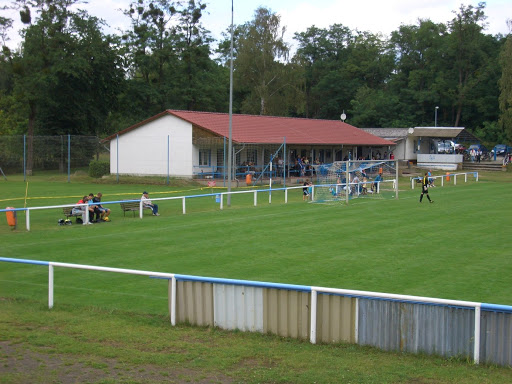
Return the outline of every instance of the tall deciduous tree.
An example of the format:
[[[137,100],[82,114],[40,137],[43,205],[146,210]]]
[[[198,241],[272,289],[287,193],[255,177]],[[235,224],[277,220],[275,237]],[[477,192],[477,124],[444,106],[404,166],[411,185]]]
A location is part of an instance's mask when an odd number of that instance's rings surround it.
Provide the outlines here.
[[[401,105],[396,120],[401,122],[402,126],[425,125],[433,125],[433,113],[435,106],[440,106],[441,111],[450,110],[450,105],[442,98],[438,95],[444,84],[439,80],[442,75],[443,40],[446,35],[446,26],[442,24],[436,24],[429,20],[419,20],[418,25],[401,25],[398,30],[391,33],[390,46],[396,57],[395,69],[389,84],[390,92],[399,98]],[[441,121],[442,114],[439,117]]]
[[[172,97],[175,80],[172,76],[173,71],[168,68],[175,69],[178,61],[177,44],[177,30],[175,25],[178,15],[177,3],[171,0],[138,0],[131,3],[128,9],[123,12],[131,19],[131,29],[125,33],[124,37],[127,53],[126,57],[130,82],[125,94],[125,99],[130,105],[129,111],[143,111],[144,116],[136,116],[137,119],[160,112],[166,108],[166,100]]]
[[[244,90],[247,95],[242,106],[242,112],[268,114],[269,111],[278,112],[272,105],[275,99],[279,99],[284,88],[288,86],[284,62],[288,59],[289,49],[283,38],[285,28],[280,26],[280,16],[274,13],[269,9],[261,7],[255,11],[254,20],[244,25],[242,33],[237,43],[237,56],[234,63],[236,80],[235,85],[238,91]]]
[[[296,33],[294,39],[298,41],[298,49],[293,60],[303,66],[305,79],[305,117],[326,118],[331,114],[339,115],[339,111],[345,104],[347,109],[349,104],[351,88],[344,80],[340,70],[349,57],[349,51],[348,47],[353,39],[352,33],[348,28],[339,24],[335,24],[326,29],[320,29],[314,26],[301,33]]]
[[[27,144],[27,173],[31,175],[33,162],[33,137],[35,133],[44,134],[89,134],[101,131],[110,109],[115,102],[118,90],[116,88],[123,76],[114,42],[102,34],[100,30],[101,22],[82,11],[72,11],[71,6],[79,3],[74,0],[44,0],[20,1],[20,18],[27,26],[24,31],[21,51],[12,53],[10,57],[14,78],[14,96],[26,104],[28,113]],[[37,17],[33,20],[32,13],[35,9]]]
[[[179,76],[177,84],[180,91],[181,107],[191,110],[199,109],[209,111],[225,105],[226,97],[220,93],[227,91],[226,72],[210,58],[210,45],[213,40],[210,36],[208,31],[203,27],[201,19],[207,6],[202,1],[188,0],[185,6],[178,11],[177,40],[180,63],[178,70]]]
[[[499,121],[500,128],[502,129],[504,138],[510,143],[512,140],[512,34],[509,34],[501,51],[499,61],[502,69],[501,76],[499,83],[500,90],[499,103],[500,114]],[[512,20],[507,21],[511,30],[512,28]]]
[[[463,109],[470,100],[468,97],[471,91],[477,84],[481,80],[479,76],[482,68],[490,58],[486,51],[482,50],[482,41],[483,37],[482,30],[484,29],[486,17],[484,11],[485,3],[479,3],[477,7],[461,5],[459,10],[454,19],[449,23],[450,32],[450,46],[453,57],[453,68],[452,75],[455,82],[453,89],[455,92],[453,103],[455,110],[454,126],[459,126],[462,116]]]

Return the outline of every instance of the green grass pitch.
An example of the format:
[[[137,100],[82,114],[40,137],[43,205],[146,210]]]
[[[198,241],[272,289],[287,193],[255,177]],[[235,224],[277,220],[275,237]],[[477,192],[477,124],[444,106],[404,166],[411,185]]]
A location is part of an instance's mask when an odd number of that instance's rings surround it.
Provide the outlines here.
[[[161,217],[153,217],[147,212],[142,220],[128,212],[124,217],[118,204],[112,206],[112,222],[86,226],[57,226],[58,219],[63,218],[61,209],[31,211],[31,232],[25,230],[24,213],[19,213],[17,230],[8,229],[4,212],[0,218],[0,254],[4,257],[31,259],[204,276],[364,290],[512,305],[511,221],[512,203],[510,171],[480,176],[479,183],[470,178],[431,189],[430,194],[435,203],[419,202],[419,187],[412,192],[408,178],[401,180],[399,200],[356,199],[348,204],[325,205],[302,202],[301,189],[289,192],[289,203],[284,205],[284,192],[273,192],[272,204],[268,204],[268,193],[260,193],[257,207],[253,207],[253,194],[233,195],[231,206],[220,211],[214,197],[187,199],[187,214],[182,215],[182,200],[159,201]],[[62,303],[163,314],[167,313],[167,289],[165,281],[145,277],[57,268],[55,272],[55,305]],[[139,198],[144,189],[148,189],[151,198],[210,193],[210,188],[86,183],[53,181],[32,179],[28,186],[27,207],[75,203],[82,195],[102,191],[104,201]],[[48,271],[46,267],[0,262],[0,296],[35,299],[44,303],[47,299]],[[0,181],[2,206],[23,207],[27,185],[21,180]]]

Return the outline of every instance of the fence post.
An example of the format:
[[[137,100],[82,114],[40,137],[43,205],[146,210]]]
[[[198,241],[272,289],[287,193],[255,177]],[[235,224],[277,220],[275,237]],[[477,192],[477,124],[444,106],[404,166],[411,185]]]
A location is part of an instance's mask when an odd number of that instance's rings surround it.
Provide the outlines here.
[[[48,301],[49,309],[52,309],[54,304],[54,269],[52,264],[50,262],[49,267],[49,273],[48,292]]]
[[[169,135],[167,135],[167,185],[169,185],[170,169],[170,148]]]
[[[26,135],[23,135],[23,168],[24,182],[26,182]]]
[[[310,322],[311,326],[310,331],[310,341],[312,344],[316,344],[316,326],[317,320],[316,316],[317,308],[317,291],[313,288],[311,291],[311,305]]]
[[[182,199],[182,210],[183,214],[186,214],[186,199],[184,196]]]
[[[254,206],[257,206],[257,192],[255,189],[254,194]]]
[[[393,185],[395,192],[395,199],[398,199],[398,195],[399,191],[398,188],[399,170],[399,164],[397,159],[395,162],[396,174],[394,182],[393,180]]]
[[[177,287],[175,275],[173,276],[171,280],[171,306],[170,311],[171,321],[171,325],[174,326],[176,325],[176,285]]]
[[[480,342],[481,320],[481,307],[479,306],[475,306],[475,320],[474,341],[474,362],[475,364],[479,364],[480,356],[479,358],[480,350]]]
[[[286,171],[287,167],[286,160],[287,156],[286,147],[286,137],[283,137],[283,187],[287,188],[286,187]]]
[[[116,137],[116,182],[119,183],[119,134],[117,134]]]
[[[70,181],[70,169],[71,155],[70,138],[70,134],[68,134],[68,184]]]
[[[223,210],[223,195],[221,192],[220,197],[220,210]]]
[[[26,227],[27,231],[30,231],[30,210],[28,207],[25,212],[26,218]]]
[[[142,219],[143,217],[143,201],[141,200],[139,204],[139,218]]]

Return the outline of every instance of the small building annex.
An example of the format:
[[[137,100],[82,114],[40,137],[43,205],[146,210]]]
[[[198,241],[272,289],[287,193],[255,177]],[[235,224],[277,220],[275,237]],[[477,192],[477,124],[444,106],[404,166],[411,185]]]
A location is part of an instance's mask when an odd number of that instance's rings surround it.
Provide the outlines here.
[[[167,110],[106,138],[110,143],[110,174],[129,175],[159,175],[177,177],[225,177],[229,136],[229,114],[173,110]],[[378,137],[341,121],[232,114],[232,127],[233,169],[238,175],[248,172],[262,172],[272,157],[274,165],[289,173],[293,172],[297,158],[303,158],[312,164],[328,163],[339,160],[371,157],[375,153],[391,153],[395,144],[388,140]]]
[[[416,127],[412,128],[361,128],[366,132],[391,141],[396,144],[394,152],[395,158],[399,160],[416,161],[419,167],[452,170],[456,169],[463,161],[463,156],[459,153],[447,153],[440,151],[439,144],[446,140],[454,141],[458,141],[458,139],[465,130],[463,127]]]

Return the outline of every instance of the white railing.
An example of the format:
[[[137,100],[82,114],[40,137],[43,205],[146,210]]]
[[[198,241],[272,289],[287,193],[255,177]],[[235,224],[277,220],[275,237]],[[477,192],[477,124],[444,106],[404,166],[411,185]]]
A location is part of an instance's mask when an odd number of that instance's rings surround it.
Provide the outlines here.
[[[272,204],[272,192],[284,191],[284,204],[288,203],[288,191],[291,190],[304,188],[303,184],[299,186],[251,190],[224,192],[194,195],[167,197],[155,198],[151,198],[151,201],[161,201],[182,200],[182,213],[186,215],[186,200],[196,198],[215,197],[219,199],[220,211],[224,209],[224,196],[228,195],[247,194],[254,193],[254,206],[258,206],[258,193],[268,193],[268,203]],[[25,212],[26,229],[30,232],[30,211],[35,210],[40,210],[61,208],[83,206],[86,212],[86,220],[89,221],[89,212],[87,208],[88,204],[66,204],[60,205],[20,208],[4,209],[0,209],[0,212]],[[131,202],[135,202],[139,203],[139,216],[142,220],[144,206],[142,200],[136,199],[131,200],[107,201],[100,203],[104,206],[107,205]],[[377,183],[377,192],[378,194],[381,183],[391,183],[396,191],[397,182],[393,179],[388,180],[382,180]],[[349,183],[350,186],[375,183],[370,181],[355,183]],[[346,186],[346,182],[341,184],[331,184],[334,186]],[[314,199],[314,191],[315,185],[313,185],[312,201]],[[395,197],[398,198],[398,193]]]
[[[450,180],[450,178],[453,178],[453,184],[457,186],[457,176],[464,176],[464,182],[466,183],[468,180],[468,175],[472,175],[475,179],[476,182],[478,182],[478,172],[462,172],[460,173],[447,173],[446,175],[434,176],[430,176],[429,179],[433,179],[435,184],[436,179],[440,179],[441,181],[441,187],[443,187],[444,186],[445,178],[448,183]],[[423,176],[419,177],[412,177],[410,178],[411,184],[411,189],[414,189],[415,185],[415,183],[419,180],[421,181],[423,178]]]
[[[177,309],[176,292],[177,280],[192,281],[206,283],[277,289],[293,290],[311,293],[310,323],[309,338],[311,343],[315,345],[316,339],[318,312],[317,298],[318,294],[327,294],[353,297],[357,299],[364,298],[370,298],[408,302],[414,304],[432,304],[451,307],[461,307],[474,310],[473,349],[473,358],[476,365],[480,362],[481,337],[481,310],[496,311],[507,313],[512,313],[512,306],[499,305],[457,300],[451,300],[426,297],[366,291],[310,286],[274,283],[229,279],[193,276],[149,271],[106,267],[22,259],[0,257],[0,262],[7,262],[48,266],[49,270],[48,293],[48,308],[54,308],[54,267],[139,275],[170,280],[171,285],[169,301],[169,308],[171,324],[176,326]],[[354,325],[356,338],[355,342],[358,344],[358,314],[356,305],[356,309]],[[210,300],[213,298],[197,298],[201,300]],[[238,309],[230,306],[231,310],[235,311]]]

